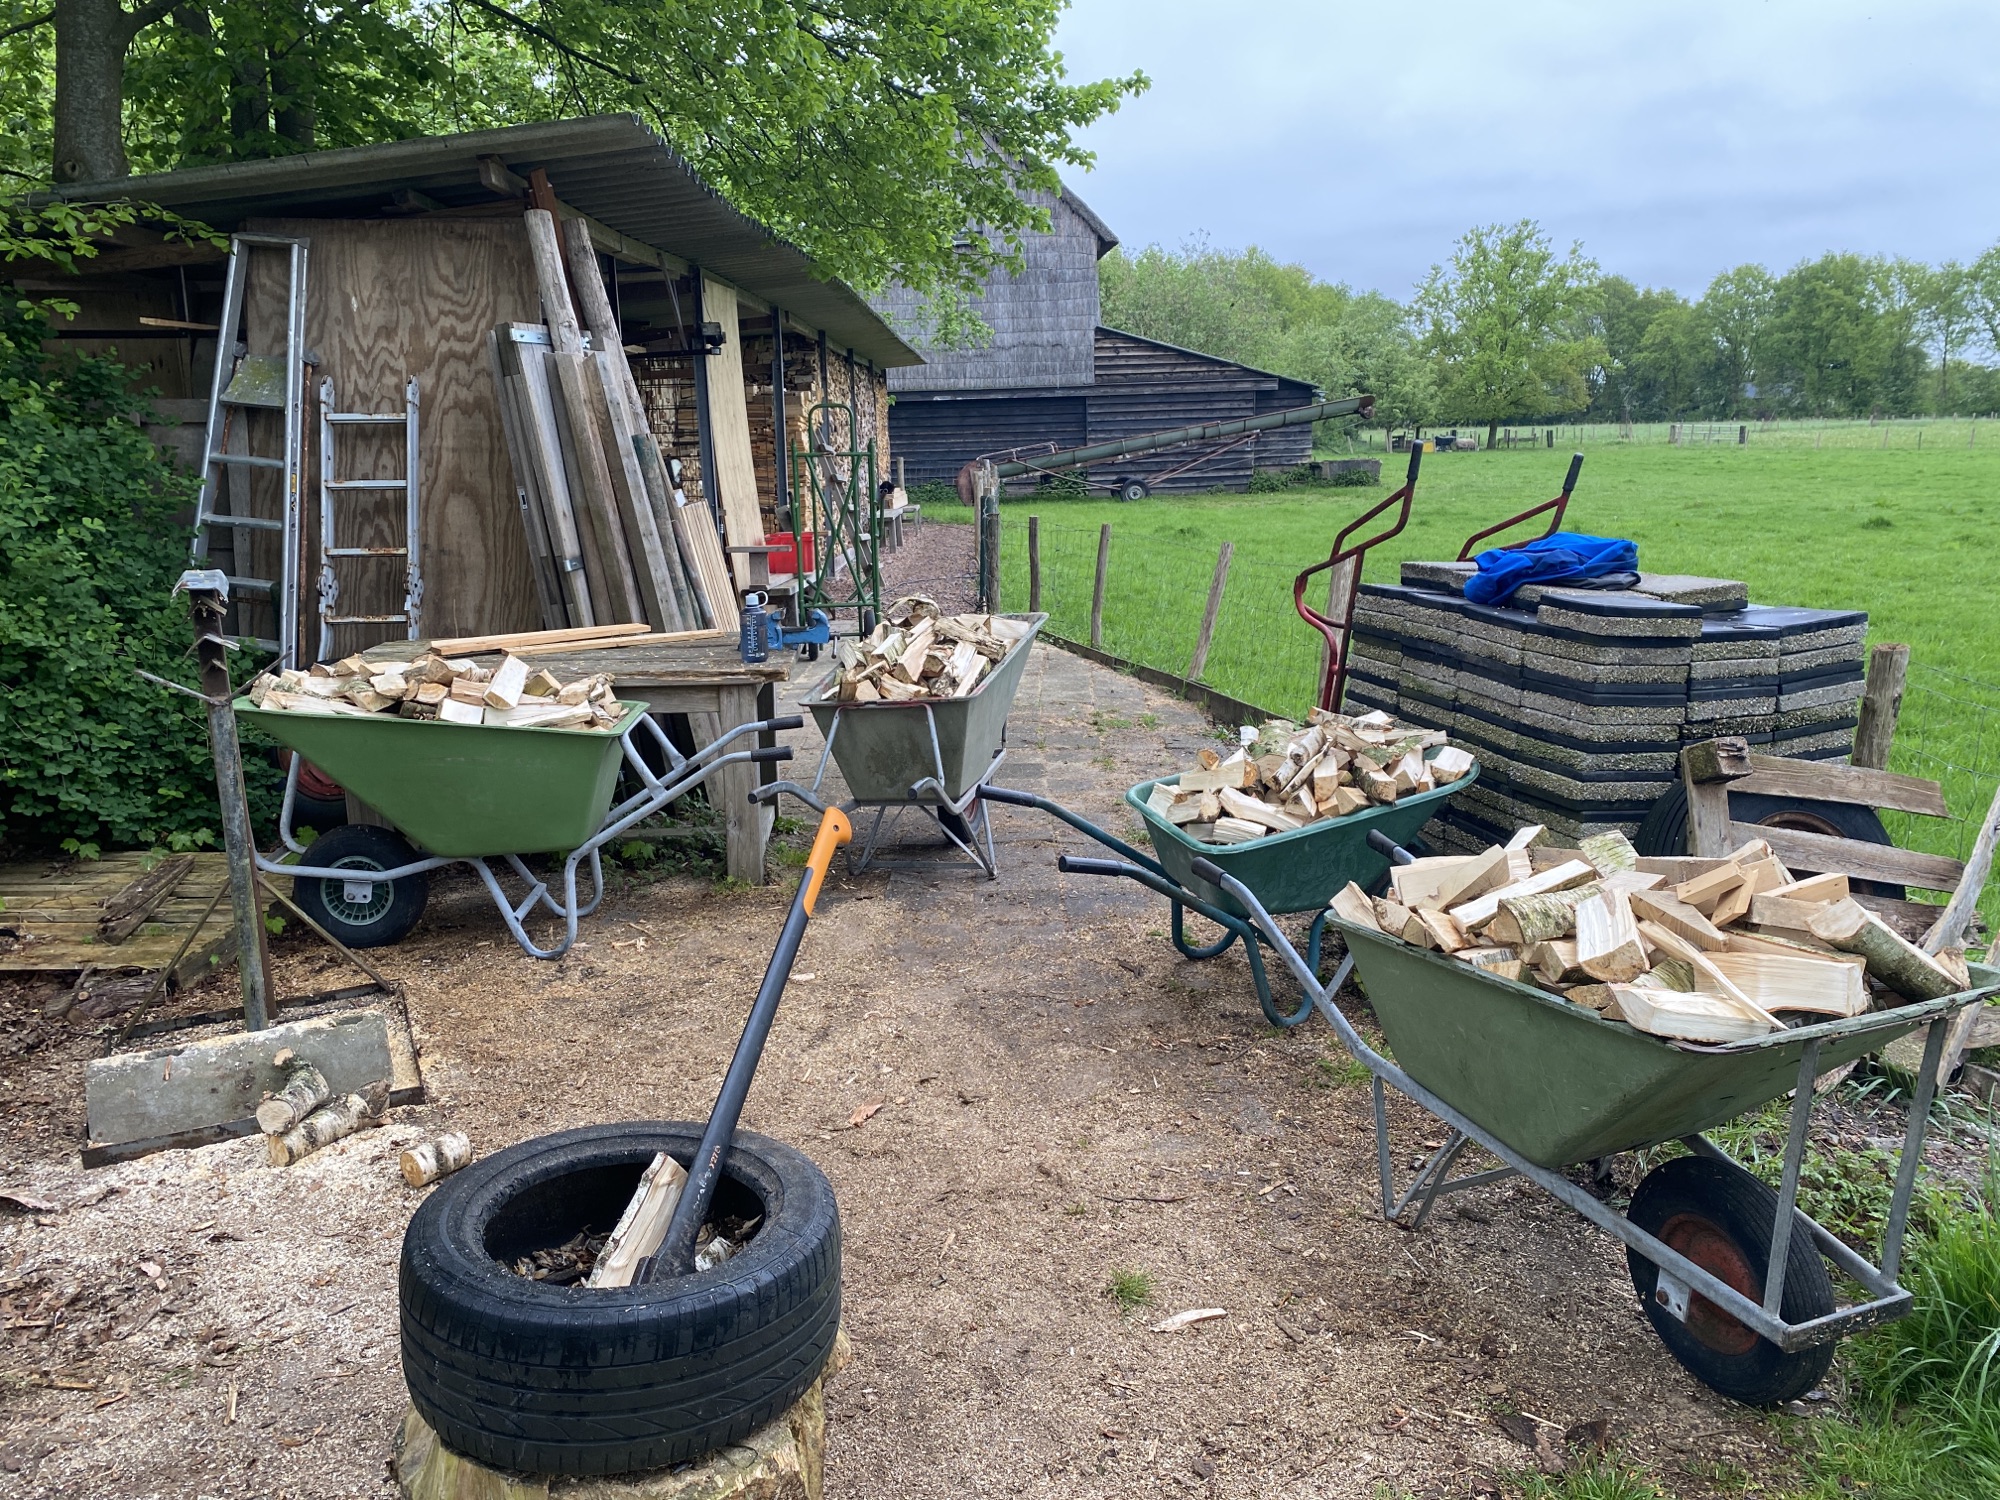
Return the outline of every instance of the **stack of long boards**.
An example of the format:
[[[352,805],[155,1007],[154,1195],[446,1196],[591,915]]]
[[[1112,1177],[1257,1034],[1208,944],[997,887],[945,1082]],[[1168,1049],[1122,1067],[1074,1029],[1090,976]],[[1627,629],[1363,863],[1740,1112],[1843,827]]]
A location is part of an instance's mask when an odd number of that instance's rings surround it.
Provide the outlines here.
[[[1535,822],[1572,841],[1613,830],[1635,838],[1652,805],[1676,784],[1681,745],[1721,735],[1740,735],[1778,755],[1836,759],[1849,754],[1864,677],[1865,613],[1752,605],[1740,581],[1645,575],[1628,591],[1523,587],[1504,608],[1471,604],[1460,593],[1472,564],[1404,563],[1401,585],[1363,585],[1357,596],[1349,688],[1350,710],[1383,709],[1414,725],[1445,730],[1480,759],[1480,782],[1456,798],[1434,834],[1452,850],[1481,850],[1513,827]]]
[[[503,324],[489,335],[489,350],[544,622],[551,630],[641,621],[662,632],[736,628],[739,611],[712,511],[674,484],[646,419],[585,224],[571,219],[561,226],[544,210],[524,214],[546,325]],[[589,339],[577,315],[581,301]]]

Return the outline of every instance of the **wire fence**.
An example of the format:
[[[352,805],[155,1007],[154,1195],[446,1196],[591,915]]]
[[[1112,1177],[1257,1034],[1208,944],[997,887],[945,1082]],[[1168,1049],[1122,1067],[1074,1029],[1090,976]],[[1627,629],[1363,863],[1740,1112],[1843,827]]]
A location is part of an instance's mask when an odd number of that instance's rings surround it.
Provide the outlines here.
[[[1502,448],[1553,448],[1571,451],[1610,446],[1647,446],[1710,449],[1719,446],[1753,446],[1803,450],[1842,450],[1955,451],[2000,445],[2000,416],[1857,419],[1751,419],[1632,423],[1604,422],[1562,422],[1500,427],[1495,445]],[[1391,435],[1385,428],[1360,429],[1334,443],[1329,452],[1383,453]],[[1426,439],[1456,432],[1486,446],[1485,424],[1465,424],[1455,428],[1426,430]]]
[[[1092,611],[1101,530],[1040,515],[1036,520],[1040,581],[1039,607],[1049,613],[1052,633],[1177,677],[1189,676],[1217,558],[1206,544],[1154,530],[1110,536],[1099,630],[1093,640]],[[2000,781],[2000,685],[1912,663],[1892,752],[1891,770],[1939,781],[1951,816],[1943,819],[1885,813],[1884,824],[1899,846],[1966,860]],[[1230,566],[1201,683],[1278,715],[1302,718],[1316,691],[1321,667],[1321,639],[1297,616],[1291,599],[1296,566],[1236,556]],[[1022,611],[1029,606],[1028,516],[1012,506],[1002,510],[1002,607]],[[1980,908],[1989,930],[2000,929],[2000,881],[1988,878]],[[1325,608],[1325,575],[1318,576],[1309,603]]]

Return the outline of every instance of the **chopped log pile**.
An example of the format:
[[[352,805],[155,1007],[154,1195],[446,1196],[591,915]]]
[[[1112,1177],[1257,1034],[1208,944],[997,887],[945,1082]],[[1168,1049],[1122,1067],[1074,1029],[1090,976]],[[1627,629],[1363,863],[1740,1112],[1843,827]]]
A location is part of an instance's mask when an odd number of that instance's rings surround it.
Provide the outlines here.
[[[895,600],[869,637],[836,643],[837,670],[834,696],[841,703],[901,702],[962,698],[972,693],[991,668],[1034,629],[1030,623],[1001,615],[961,614],[947,617],[935,600],[923,594]]]
[[[1410,729],[1382,711],[1350,716],[1314,709],[1305,728],[1284,719],[1241,728],[1239,749],[1226,757],[1204,748],[1197,767],[1153,784],[1147,808],[1202,842],[1232,846],[1342,817],[1462,779],[1474,768],[1471,755],[1447,744],[1444,732]]]
[[[1961,950],[1931,956],[1908,942],[1851,895],[1845,875],[1795,878],[1763,840],[1752,840],[1722,859],[1640,858],[1620,832],[1593,836],[1572,849],[1543,844],[1544,828],[1534,826],[1479,854],[1428,858],[1391,869],[1391,894],[1372,900],[1352,883],[1330,903],[1339,918],[1554,994],[1651,1034],[1689,1042],[1718,1043],[1759,1036],[1783,1026],[1780,1013],[1845,1017],[1953,994],[1969,983]]]
[[[369,662],[357,654],[331,664],[260,674],[246,694],[258,708],[306,714],[364,716],[392,713],[403,718],[492,727],[604,730],[617,726],[626,708],[614,695],[608,675],[598,674],[566,683],[522,657],[509,653],[493,668],[431,652],[406,663]]]
[[[388,1104],[390,1085],[386,1079],[368,1085],[364,1090],[333,1098],[322,1071],[287,1047],[272,1060],[285,1071],[282,1087],[265,1098],[255,1112],[257,1124],[265,1134],[270,1166],[289,1166],[317,1150],[366,1127],[380,1123]]]

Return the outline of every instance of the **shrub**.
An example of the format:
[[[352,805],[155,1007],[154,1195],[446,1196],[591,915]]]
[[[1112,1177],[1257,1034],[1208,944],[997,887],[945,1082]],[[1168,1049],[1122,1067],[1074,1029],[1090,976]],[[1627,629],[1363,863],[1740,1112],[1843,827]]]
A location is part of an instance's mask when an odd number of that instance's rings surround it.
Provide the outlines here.
[[[1327,482],[1333,487],[1366,487],[1380,485],[1379,471],[1367,468],[1354,468],[1334,471]]]
[[[97,845],[188,847],[216,841],[217,818],[204,715],[197,703],[139,679],[134,668],[187,679],[190,636],[185,609],[170,593],[188,555],[189,533],[174,518],[194,499],[196,481],[175,471],[137,426],[144,402],[127,387],[130,372],[109,358],[45,354],[46,317],[28,302],[0,304],[0,847],[94,852]],[[272,772],[254,764],[248,769],[267,789]]]
[[[908,493],[909,502],[922,506],[933,507],[962,504],[957,488],[949,482],[933,480],[910,486]]]

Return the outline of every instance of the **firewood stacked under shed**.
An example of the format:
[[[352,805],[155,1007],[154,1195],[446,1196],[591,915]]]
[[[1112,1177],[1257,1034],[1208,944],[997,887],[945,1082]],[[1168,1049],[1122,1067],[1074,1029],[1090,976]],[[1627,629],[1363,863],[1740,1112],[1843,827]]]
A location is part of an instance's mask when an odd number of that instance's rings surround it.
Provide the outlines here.
[[[1461,597],[1471,563],[1405,563],[1400,585],[1363,585],[1357,595],[1348,692],[1351,707],[1385,709],[1414,725],[1445,730],[1480,758],[1480,782],[1460,793],[1430,830],[1446,848],[1480,849],[1524,822],[1542,824],[1566,840],[1614,830],[1635,838],[1650,807],[1675,785],[1682,744],[1733,734],[1792,758],[1839,758],[1849,754],[1864,677],[1865,613],[1752,605],[1741,582],[1641,574],[1639,588],[1621,591],[1525,586],[1504,607],[1480,606]]]

